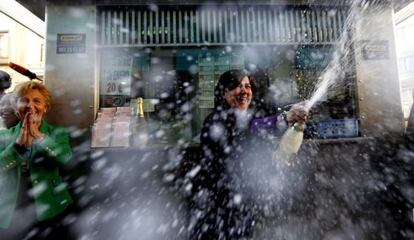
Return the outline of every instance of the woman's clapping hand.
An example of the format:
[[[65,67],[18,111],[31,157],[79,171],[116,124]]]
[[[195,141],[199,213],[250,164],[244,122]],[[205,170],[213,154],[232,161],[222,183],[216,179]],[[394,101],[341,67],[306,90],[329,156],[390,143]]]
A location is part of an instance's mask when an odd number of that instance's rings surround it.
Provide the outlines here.
[[[27,148],[32,146],[34,140],[38,140],[42,138],[43,136],[39,129],[40,127],[41,120],[37,115],[32,113],[33,112],[27,112],[23,120],[21,131],[17,139],[16,140],[16,144],[21,145],[19,146],[24,146]]]

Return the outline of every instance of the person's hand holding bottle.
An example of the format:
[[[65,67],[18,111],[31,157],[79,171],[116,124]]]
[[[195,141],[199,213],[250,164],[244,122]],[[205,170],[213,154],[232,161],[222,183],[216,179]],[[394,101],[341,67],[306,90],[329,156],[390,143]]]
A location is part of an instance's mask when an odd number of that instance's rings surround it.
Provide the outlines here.
[[[308,112],[309,110],[306,105],[306,101],[302,101],[293,105],[290,109],[286,114],[286,119],[288,122],[290,126],[294,126],[296,131],[303,131],[308,117]]]
[[[302,144],[304,133],[303,133],[308,116],[308,109],[305,101],[294,104],[286,114],[286,120],[288,121],[289,127],[285,132],[282,137],[277,150],[273,156],[274,160],[283,162],[289,166],[293,164],[300,147]]]

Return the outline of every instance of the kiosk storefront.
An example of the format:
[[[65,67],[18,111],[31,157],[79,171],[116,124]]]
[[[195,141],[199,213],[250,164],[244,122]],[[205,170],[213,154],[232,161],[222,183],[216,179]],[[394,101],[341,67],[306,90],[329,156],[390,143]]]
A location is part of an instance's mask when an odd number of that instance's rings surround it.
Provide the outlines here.
[[[97,22],[99,27],[98,34],[100,63],[99,70],[99,108],[131,106],[134,112],[137,97],[144,98],[144,110],[151,120],[171,125],[173,130],[166,135],[179,134],[181,136],[167,136],[167,142],[172,143],[178,139],[183,138],[188,141],[197,141],[203,119],[214,108],[214,87],[219,77],[224,71],[232,69],[248,69],[260,75],[258,79],[262,94],[261,100],[270,114],[287,105],[310,97],[322,73],[327,66],[345,28],[348,7],[341,6],[318,8],[307,6],[279,6],[257,5],[231,6],[186,6],[174,7],[161,5],[155,8],[150,6],[99,6]],[[352,66],[345,75],[340,77],[313,115],[314,125],[307,133],[313,137],[359,137],[355,95],[355,68],[348,62],[345,67]]]
[[[72,136],[76,137],[92,126],[101,141],[90,150],[90,144],[76,146],[76,151],[87,149],[86,157],[75,159],[81,162],[91,157],[92,173],[80,182],[78,191],[90,198],[97,197],[98,212],[86,215],[91,221],[83,227],[94,236],[117,239],[130,223],[138,225],[131,231],[154,234],[150,239],[163,239],[167,236],[182,240],[189,228],[186,209],[179,191],[169,191],[168,186],[181,176],[167,171],[175,167],[188,178],[198,171],[186,168],[198,155],[198,136],[203,119],[214,106],[213,89],[219,75],[230,68],[246,68],[252,71],[267,92],[263,92],[263,105],[270,114],[283,110],[284,106],[310,96],[324,69],[330,64],[335,52],[342,54],[339,63],[340,72],[334,85],[313,109],[306,140],[298,154],[298,164],[269,175],[269,179],[276,176],[274,197],[265,194],[264,199],[276,204],[274,210],[266,208],[263,214],[263,225],[256,239],[293,238],[325,239],[347,236],[362,239],[365,234],[372,238],[382,238],[391,231],[383,224],[394,223],[387,211],[375,204],[372,192],[392,194],[386,186],[393,185],[400,172],[389,173],[397,154],[388,135],[403,135],[403,125],[394,38],[393,11],[390,1],[367,1],[369,5],[352,8],[350,1],[241,1],[223,4],[200,1],[155,1],[151,4],[139,1],[47,1],[47,41],[45,83],[55,95],[52,110],[48,120],[56,124],[72,127]],[[353,41],[341,52],[341,34],[345,30]],[[148,142],[142,133],[149,133],[153,138],[144,148],[128,138],[138,135],[137,141]],[[191,191],[192,186],[188,179],[178,183],[184,191]],[[370,164],[390,164],[378,173]],[[57,41],[58,36],[70,36],[65,43]],[[411,209],[394,215],[411,216]],[[348,18],[350,11],[357,11],[354,18]],[[375,138],[390,141],[384,145]],[[153,227],[142,223],[154,222]],[[278,192],[284,186],[287,192]],[[82,181],[91,184],[84,187]],[[380,222],[377,227],[372,221]]]
[[[170,3],[162,2],[150,4],[99,2],[75,7],[68,3],[56,3],[52,1],[48,3],[48,38],[46,78],[46,85],[56,89],[58,112],[78,116],[71,122],[52,116],[50,118],[63,124],[84,127],[91,126],[99,109],[111,107],[130,107],[133,116],[137,111],[137,97],[143,98],[145,117],[156,123],[154,129],[174,129],[161,142],[171,143],[181,138],[191,142],[197,141],[202,121],[214,105],[214,85],[222,72],[235,68],[246,68],[256,73],[264,95],[261,99],[270,115],[287,105],[310,97],[323,72],[330,62],[341,41],[341,34],[346,30],[352,37],[353,42],[346,51],[350,52],[338,63],[343,66],[334,84],[323,99],[313,110],[307,134],[309,138],[340,138],[372,136],[378,133],[375,122],[379,120],[383,126],[394,132],[401,132],[402,126],[395,100],[399,99],[399,87],[396,76],[394,43],[392,37],[392,26],[386,21],[376,22],[371,19],[391,19],[393,9],[386,3],[376,3],[381,9],[380,13],[366,11],[360,19],[349,19],[350,3],[321,1],[310,3],[297,1],[288,5],[277,1],[270,4],[266,2],[249,3],[241,1],[236,4]],[[73,34],[85,38],[76,49],[83,51],[60,52],[59,43],[55,37]],[[379,114],[368,111],[378,104],[392,106]],[[372,82],[387,89],[373,89]],[[371,78],[380,77],[388,80],[380,81]],[[391,110],[392,114],[384,113]]]

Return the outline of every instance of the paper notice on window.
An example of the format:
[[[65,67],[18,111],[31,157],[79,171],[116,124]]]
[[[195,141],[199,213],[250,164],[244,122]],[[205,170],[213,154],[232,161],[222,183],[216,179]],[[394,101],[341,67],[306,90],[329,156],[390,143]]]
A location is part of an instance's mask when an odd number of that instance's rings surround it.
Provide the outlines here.
[[[103,122],[98,122],[100,123],[95,123],[95,124],[92,129],[92,140],[91,147],[109,147],[112,133],[111,128],[111,123]]]
[[[214,97],[199,97],[198,100],[198,104],[199,102],[198,107],[201,108],[214,108]]]
[[[117,122],[114,122],[112,126],[113,126],[113,134],[111,144],[112,147],[128,147],[129,145],[129,141],[131,133],[130,130],[130,123],[126,121],[121,121]]]
[[[102,64],[104,67],[101,72],[100,79],[100,95],[130,95],[131,77],[131,73],[132,65],[133,61],[131,56],[116,56],[111,58],[104,58]]]
[[[155,105],[159,103],[159,99],[143,99],[143,111],[146,112],[154,112],[155,110]]]

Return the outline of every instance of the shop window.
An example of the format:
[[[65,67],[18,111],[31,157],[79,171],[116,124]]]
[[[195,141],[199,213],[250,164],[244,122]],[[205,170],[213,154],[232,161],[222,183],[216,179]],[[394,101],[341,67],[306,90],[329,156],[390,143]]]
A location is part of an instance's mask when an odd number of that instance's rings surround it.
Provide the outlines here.
[[[405,73],[407,70],[405,59],[406,58],[400,58],[399,61],[399,70],[402,72],[400,73]]]
[[[400,73],[405,73],[414,72],[414,56],[406,56],[408,57],[403,57],[399,59],[399,70],[402,72]]]
[[[102,51],[100,78],[100,107],[117,107],[128,106],[136,113],[137,97],[142,97],[144,101],[144,109],[146,116],[155,123],[151,126],[156,133],[161,127],[166,131],[179,128],[179,130],[169,132],[173,134],[180,133],[180,137],[169,137],[175,139],[184,138],[189,141],[197,141],[204,118],[214,109],[214,87],[222,73],[231,69],[249,69],[254,75],[260,89],[255,100],[267,115],[276,113],[290,104],[310,98],[322,73],[332,58],[333,46],[263,46],[192,48],[187,47],[173,48],[107,48]],[[319,121],[331,121],[341,119],[350,119],[357,121],[355,100],[354,73],[343,71],[336,80],[334,86],[330,88],[324,99],[313,108],[308,130],[306,137],[318,137],[313,126],[317,126]],[[353,63],[342,63],[347,66]]]
[[[406,58],[406,64],[407,72],[414,72],[414,56],[410,56]]]
[[[40,46],[40,63],[44,63],[45,57],[44,59],[45,49],[45,45],[43,42]]]
[[[8,31],[0,31],[0,64],[7,64],[9,60],[9,35]]]

